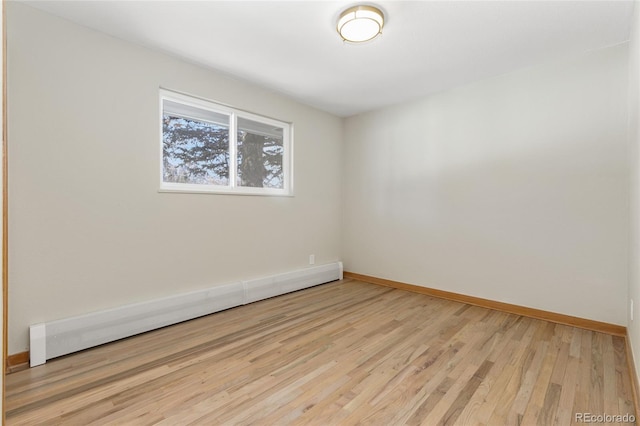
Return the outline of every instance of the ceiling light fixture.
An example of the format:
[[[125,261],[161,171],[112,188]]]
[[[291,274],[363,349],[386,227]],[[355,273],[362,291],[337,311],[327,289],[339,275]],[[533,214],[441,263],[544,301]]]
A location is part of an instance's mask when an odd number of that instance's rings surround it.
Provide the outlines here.
[[[337,30],[344,41],[355,43],[363,42],[371,40],[381,34],[384,23],[384,16],[381,10],[375,7],[366,5],[359,5],[347,9],[340,14],[337,25]]]

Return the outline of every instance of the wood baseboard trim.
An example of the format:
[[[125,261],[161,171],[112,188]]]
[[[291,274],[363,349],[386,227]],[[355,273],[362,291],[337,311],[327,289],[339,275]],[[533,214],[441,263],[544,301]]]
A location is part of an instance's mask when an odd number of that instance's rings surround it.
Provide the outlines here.
[[[522,306],[475,297],[457,293],[434,289],[366,275],[345,271],[343,277],[374,284],[409,291],[444,299],[464,303],[481,307],[552,322],[609,334],[624,337],[626,338],[626,327],[618,325],[561,314]]]
[[[640,415],[640,399],[639,401],[640,387],[638,381],[638,377],[633,355],[630,338],[627,332],[625,337],[625,341],[626,355],[631,380],[632,394],[636,415]]]
[[[640,406],[638,397],[640,390],[628,337],[626,327],[557,313],[470,296],[457,293],[434,289],[366,275],[345,271],[344,278],[413,292],[453,301],[524,316],[605,333],[625,337],[627,357],[632,375],[634,402],[636,406],[636,412],[640,412]],[[6,368],[9,373],[29,366],[29,352],[26,351],[7,356]]]
[[[6,367],[7,372],[10,373],[24,369],[29,367],[29,361],[30,359],[28,351],[27,351],[7,356]]]

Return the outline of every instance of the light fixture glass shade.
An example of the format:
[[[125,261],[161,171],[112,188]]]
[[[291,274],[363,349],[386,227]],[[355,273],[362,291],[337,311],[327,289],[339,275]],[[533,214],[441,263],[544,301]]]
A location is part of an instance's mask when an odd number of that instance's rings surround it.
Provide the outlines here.
[[[343,40],[356,43],[370,40],[381,34],[384,23],[384,17],[382,12],[378,9],[372,6],[360,5],[348,9],[343,12],[338,19],[337,30]]]

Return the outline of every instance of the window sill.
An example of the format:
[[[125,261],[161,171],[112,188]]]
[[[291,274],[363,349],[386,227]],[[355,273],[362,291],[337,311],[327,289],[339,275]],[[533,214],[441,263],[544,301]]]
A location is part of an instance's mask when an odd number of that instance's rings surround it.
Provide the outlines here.
[[[231,195],[257,196],[286,197],[293,197],[294,195],[292,191],[258,188],[260,189],[248,188],[212,188],[200,187],[203,185],[192,185],[168,186],[162,185],[157,192],[161,193],[175,193],[198,194]]]

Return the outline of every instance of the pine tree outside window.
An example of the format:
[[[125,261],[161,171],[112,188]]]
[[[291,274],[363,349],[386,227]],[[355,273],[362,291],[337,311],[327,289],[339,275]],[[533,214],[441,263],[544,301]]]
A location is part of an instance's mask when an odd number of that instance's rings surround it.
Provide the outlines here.
[[[161,145],[162,153],[160,190],[170,192],[228,193],[254,195],[292,195],[291,153],[292,149],[291,124],[177,93],[161,90]]]

